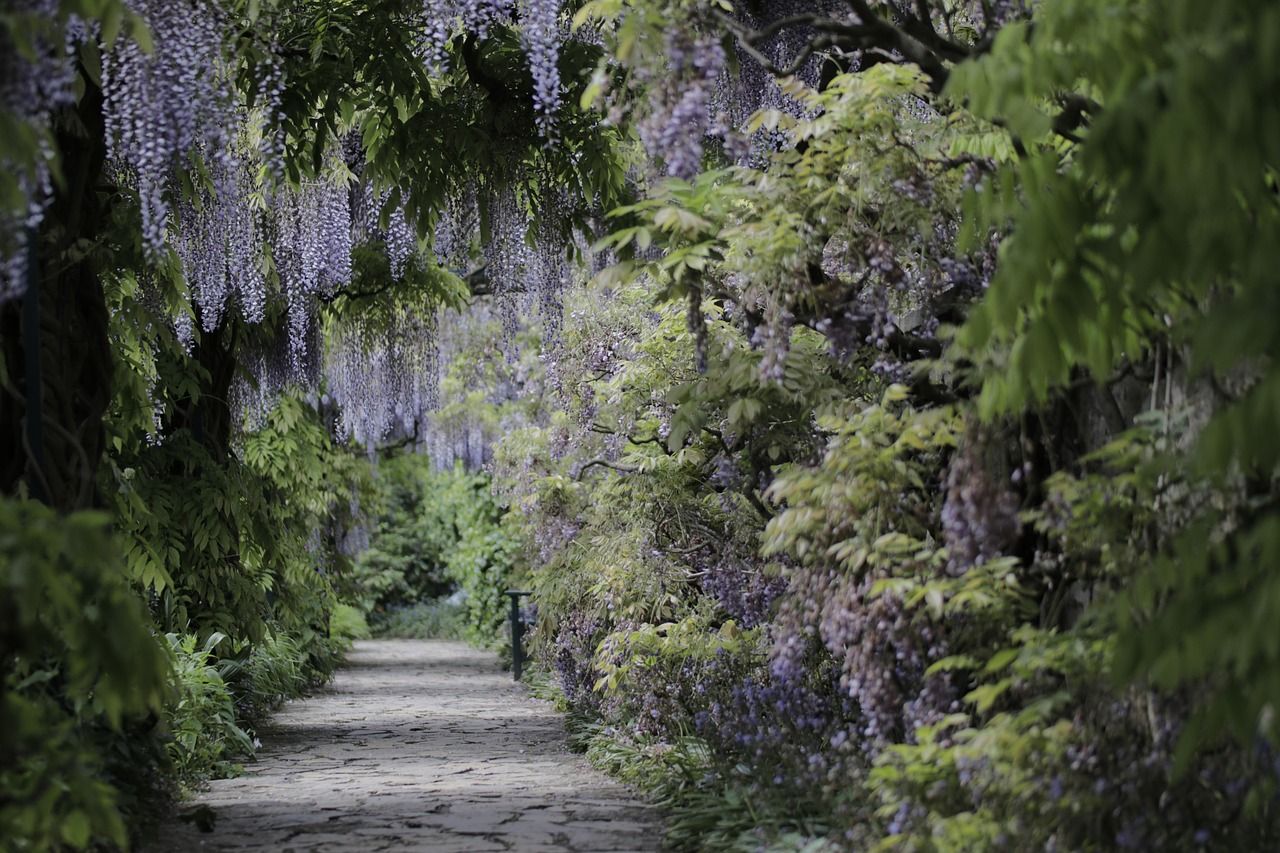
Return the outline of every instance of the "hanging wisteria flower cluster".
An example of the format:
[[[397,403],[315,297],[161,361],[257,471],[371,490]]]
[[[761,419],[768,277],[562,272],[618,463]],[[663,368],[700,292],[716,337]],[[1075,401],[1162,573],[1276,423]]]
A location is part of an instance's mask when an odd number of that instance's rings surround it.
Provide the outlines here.
[[[712,129],[712,91],[725,70],[726,54],[718,38],[709,35],[697,36],[682,30],[668,32],[665,54],[670,66],[670,74],[666,71],[651,85],[652,110],[639,126],[640,136],[650,156],[661,159],[668,174],[688,180],[701,169],[704,139]]]
[[[561,104],[562,86],[558,65],[561,47],[567,32],[567,26],[561,21],[559,0],[520,0],[518,7],[516,0],[423,0],[420,49],[425,63],[437,73],[448,67],[448,44],[459,33],[472,34],[481,39],[487,38],[493,27],[518,23],[533,80],[534,100],[539,128],[544,138],[551,139],[554,133],[554,117]]]
[[[385,249],[391,275],[397,280],[403,277],[411,261],[419,251],[417,236],[408,221],[404,203],[391,212],[385,228],[380,224],[380,216],[391,195],[390,189],[377,194],[367,182],[362,183],[354,195],[351,215],[353,243],[381,242]]]
[[[241,345],[239,359],[245,370],[231,386],[229,405],[231,410],[244,419],[248,429],[253,430],[261,427],[282,395],[292,389],[313,390],[307,375],[299,373],[293,362],[290,343],[286,335],[277,335],[268,339],[251,341]]]
[[[544,324],[544,347],[553,345],[562,314],[561,295],[569,280],[570,274],[560,234],[567,211],[566,199],[554,192],[544,193],[537,219],[533,217],[523,199],[517,197],[514,189],[507,187],[491,194],[488,205],[490,240],[483,249],[486,265],[486,273],[501,307],[505,345],[509,348],[522,324],[522,316],[538,311]],[[532,233],[535,237],[532,247],[527,237]]]
[[[246,321],[257,324],[265,318],[267,287],[263,264],[265,237],[261,215],[254,202],[255,184],[251,161],[240,158],[229,158],[211,163],[212,191],[201,193],[198,201],[184,201],[179,205],[174,246],[180,259],[202,329],[209,332],[218,327],[234,294]]]
[[[471,258],[472,241],[479,232],[479,207],[475,190],[473,186],[464,192],[450,198],[437,222],[432,241],[432,248],[438,263],[456,269],[462,274],[467,273]]]
[[[447,67],[447,47],[450,40],[460,31],[474,34],[480,38],[485,38],[492,27],[512,23],[515,6],[514,0],[423,0],[421,15],[422,19],[422,33],[421,48],[424,59],[429,66],[439,71]]]
[[[270,58],[265,64],[263,75],[258,87],[257,97],[263,117],[261,138],[259,142],[259,152],[269,172],[277,184],[283,183],[285,174],[286,135],[283,122],[282,101],[286,84],[283,65],[277,47],[273,46]]]
[[[349,196],[346,187],[323,181],[307,182],[298,192],[286,192],[277,198],[274,218],[275,242],[274,258],[288,309],[291,351],[294,364],[301,367],[307,354],[307,337],[317,300],[332,295],[335,290],[351,280],[352,268],[351,256],[352,244]]]
[[[129,0],[129,7],[146,21],[155,43],[164,48],[146,53],[136,41],[123,38],[103,54],[102,72],[108,154],[121,173],[136,185],[140,200],[143,246],[154,259],[164,250],[171,217],[169,190],[175,169],[187,166],[194,151],[210,162],[229,159],[230,130],[239,126],[236,103],[229,83],[222,71],[225,24],[216,6],[204,0],[179,4],[166,0]]]
[[[47,34],[34,33],[32,48],[34,59],[25,55],[12,40],[14,30],[0,27],[0,113],[37,130],[38,149],[27,162],[9,162],[0,157],[0,170],[6,183],[12,180],[23,205],[19,208],[0,212],[0,304],[25,292],[28,270],[28,251],[30,235],[40,226],[52,193],[50,165],[54,155],[50,137],[50,116],[53,111],[73,104],[75,75],[73,61],[77,45],[89,35],[83,22],[73,17],[68,22],[63,38],[57,38],[57,27],[51,27]],[[57,21],[60,4],[55,0],[15,0],[5,12],[12,17],[27,15],[39,21]]]
[[[521,38],[528,58],[534,86],[534,101],[539,128],[544,138],[550,139],[554,132],[554,117],[560,106],[562,85],[558,65],[560,49],[564,34],[559,14],[560,10],[559,0],[523,0],[520,9]]]
[[[406,308],[395,313],[385,327],[359,318],[335,329],[329,337],[325,362],[325,376],[328,390],[341,409],[340,429],[350,440],[370,447],[391,436],[418,434],[426,414],[438,405],[439,360],[435,337],[435,317]]]

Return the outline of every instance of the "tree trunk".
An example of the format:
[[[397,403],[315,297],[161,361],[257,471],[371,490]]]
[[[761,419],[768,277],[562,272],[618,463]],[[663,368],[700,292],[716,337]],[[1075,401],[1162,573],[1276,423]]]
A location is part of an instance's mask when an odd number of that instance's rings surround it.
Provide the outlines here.
[[[224,463],[230,450],[233,421],[229,401],[232,385],[238,368],[237,349],[241,328],[239,321],[227,315],[212,332],[199,332],[193,358],[207,376],[207,381],[202,381],[197,398],[179,401],[167,426],[167,431],[189,430],[196,441],[208,449],[216,460]]]
[[[104,212],[102,179],[105,157],[102,91],[82,76],[86,90],[77,108],[57,118],[56,142],[64,180],[56,187],[51,207],[32,246],[28,295],[0,308],[0,352],[3,358],[4,384],[0,391],[0,491],[13,495],[23,483],[30,495],[64,512],[98,505],[97,476],[105,442],[103,419],[111,399],[113,365],[108,332],[109,315],[93,254]]]

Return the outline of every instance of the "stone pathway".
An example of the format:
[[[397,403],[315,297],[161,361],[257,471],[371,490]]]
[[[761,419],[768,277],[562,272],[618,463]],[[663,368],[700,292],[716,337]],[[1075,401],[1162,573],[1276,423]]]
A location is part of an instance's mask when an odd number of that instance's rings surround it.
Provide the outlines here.
[[[312,697],[287,704],[259,734],[264,747],[240,778],[216,781],[189,807],[208,806],[216,816],[212,832],[204,833],[190,823],[177,822],[164,827],[149,851],[248,850],[282,853],[380,851],[484,852],[489,851],[651,851],[659,849],[661,833],[655,812],[567,749],[562,720],[548,705],[532,699],[500,669],[494,656],[455,642],[391,640],[359,642],[331,685]]]

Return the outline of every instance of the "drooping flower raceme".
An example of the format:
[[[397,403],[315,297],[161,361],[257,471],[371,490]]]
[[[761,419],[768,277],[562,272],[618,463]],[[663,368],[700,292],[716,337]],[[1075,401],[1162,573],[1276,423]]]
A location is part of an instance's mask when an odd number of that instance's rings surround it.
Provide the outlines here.
[[[25,55],[13,41],[13,28],[0,28],[0,114],[36,131],[36,149],[26,158],[15,161],[0,156],[0,187],[6,196],[12,193],[22,200],[14,210],[0,210],[0,304],[25,292],[28,269],[27,251],[30,235],[40,226],[53,191],[50,168],[54,155],[50,132],[50,115],[56,110],[73,104],[75,75],[73,59],[78,44],[90,35],[85,23],[72,16],[62,34],[56,25],[42,29],[30,28],[32,39],[26,46],[33,55]],[[38,22],[58,21],[58,0],[15,0],[7,5],[6,14],[18,21],[23,14]]]
[[[321,180],[308,182],[299,190],[282,192],[276,203],[274,257],[288,308],[291,353],[295,365],[301,366],[307,354],[307,339],[317,298],[326,297],[351,280],[352,268],[351,256],[352,242],[349,195],[346,187]]]
[[[154,258],[164,250],[171,217],[170,187],[175,169],[188,167],[192,153],[198,153],[208,162],[229,159],[230,128],[237,128],[235,100],[223,70],[224,20],[216,7],[205,0],[178,4],[167,0],[130,0],[129,7],[146,21],[157,49],[146,53],[134,39],[122,38],[104,53],[102,67],[108,154],[123,176],[135,183],[139,195],[144,249]]]
[[[340,428],[347,438],[370,447],[391,436],[421,434],[426,414],[438,405],[438,354],[435,337],[435,317],[404,308],[395,314],[386,326],[375,326],[358,319],[343,325],[328,339],[325,363],[325,379],[328,389],[341,409]]]
[[[264,268],[265,236],[261,213],[254,205],[254,179],[250,161],[234,158],[212,163],[213,191],[200,194],[199,202],[185,201],[178,206],[175,245],[202,328],[211,332],[221,320],[233,296],[237,299],[244,318],[251,323],[261,322],[265,316],[267,294]]]
[[[534,101],[539,127],[544,137],[550,139],[554,132],[554,117],[561,104],[561,80],[558,66],[560,47],[563,37],[559,14],[559,0],[522,0],[520,11],[520,32],[528,58],[534,86]]]

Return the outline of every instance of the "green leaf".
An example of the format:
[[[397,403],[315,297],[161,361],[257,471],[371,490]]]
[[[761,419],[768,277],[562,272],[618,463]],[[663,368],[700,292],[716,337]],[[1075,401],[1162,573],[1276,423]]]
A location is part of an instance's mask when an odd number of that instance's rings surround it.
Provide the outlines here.
[[[63,841],[72,847],[82,849],[87,846],[91,838],[92,829],[89,817],[85,812],[77,810],[69,813],[63,817],[61,830]]]

